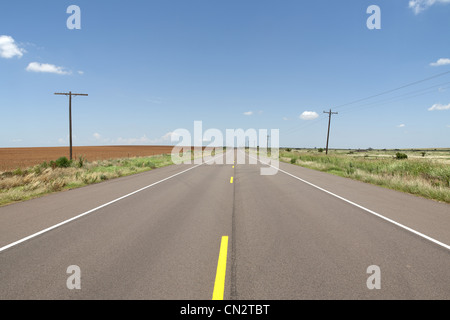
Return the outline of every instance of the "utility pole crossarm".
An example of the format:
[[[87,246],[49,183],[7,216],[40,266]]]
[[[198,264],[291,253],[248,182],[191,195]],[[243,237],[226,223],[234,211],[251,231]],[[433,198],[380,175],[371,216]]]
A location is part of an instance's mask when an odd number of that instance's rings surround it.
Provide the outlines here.
[[[55,93],[55,95],[64,95],[69,96],[67,95],[78,96],[88,96],[88,94],[82,94],[74,93],[68,92],[70,93]]]

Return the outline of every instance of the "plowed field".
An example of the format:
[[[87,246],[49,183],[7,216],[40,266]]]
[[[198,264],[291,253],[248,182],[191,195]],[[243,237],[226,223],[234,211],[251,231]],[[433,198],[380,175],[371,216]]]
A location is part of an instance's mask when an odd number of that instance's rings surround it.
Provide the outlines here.
[[[0,148],[0,171],[5,171],[28,167],[43,163],[45,161],[49,162],[64,156],[69,158],[69,147],[42,147],[40,148]],[[174,146],[95,146],[93,147],[73,147],[73,158],[76,159],[81,156],[89,161],[109,159],[133,157],[151,156],[161,154],[170,154]]]

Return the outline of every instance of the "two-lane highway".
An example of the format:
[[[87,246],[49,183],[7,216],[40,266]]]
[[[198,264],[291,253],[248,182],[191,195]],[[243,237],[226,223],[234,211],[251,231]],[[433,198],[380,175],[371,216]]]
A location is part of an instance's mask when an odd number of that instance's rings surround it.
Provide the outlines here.
[[[450,209],[448,205],[282,163],[281,171],[273,176],[260,176],[261,162],[256,165],[234,163],[173,166],[0,208],[0,299],[194,299],[209,300],[219,291],[227,299],[450,299],[450,250],[420,235],[426,235],[440,243],[449,244]],[[74,264],[81,269],[81,290],[69,290],[65,284],[71,275],[65,271]],[[380,270],[381,289],[370,290],[367,286],[368,266],[378,266]],[[361,208],[367,208],[398,222],[401,226],[379,217]],[[418,234],[404,229],[403,225],[417,230]],[[298,179],[303,179],[323,189],[319,189]]]

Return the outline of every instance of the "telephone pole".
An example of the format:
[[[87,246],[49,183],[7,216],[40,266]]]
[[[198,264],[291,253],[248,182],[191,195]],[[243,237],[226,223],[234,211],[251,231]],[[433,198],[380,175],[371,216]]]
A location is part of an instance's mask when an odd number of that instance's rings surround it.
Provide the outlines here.
[[[329,111],[324,111],[323,113],[329,114],[329,118],[328,131],[327,138],[326,151],[327,156],[328,154],[329,140],[330,130],[331,122],[331,118],[333,114],[337,115],[339,113],[337,112],[332,112],[331,108]]]
[[[72,160],[72,96],[88,96],[88,94],[82,94],[72,93],[71,91],[68,93],[55,93],[55,95],[64,95],[69,96],[69,123],[70,141],[70,160]]]

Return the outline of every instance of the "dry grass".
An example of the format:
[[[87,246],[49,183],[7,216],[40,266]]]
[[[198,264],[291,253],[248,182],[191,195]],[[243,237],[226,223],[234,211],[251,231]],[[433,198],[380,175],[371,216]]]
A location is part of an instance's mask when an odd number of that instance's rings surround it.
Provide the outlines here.
[[[35,198],[50,193],[79,187],[99,182],[154,169],[172,164],[171,155],[158,155],[149,157],[102,160],[90,162],[84,162],[81,166],[79,161],[72,162],[71,166],[67,168],[51,168],[45,163],[22,170],[9,171],[0,173],[0,206],[16,202]]]
[[[155,155],[148,157],[129,157],[114,159],[100,159],[93,161],[87,161],[85,157],[70,162],[65,159],[69,166],[65,168],[54,167],[58,161],[55,161],[53,167],[46,162],[24,169],[18,168],[13,171],[0,172],[0,206],[6,205],[12,203],[32,199],[47,194],[64,190],[72,189],[120,177],[134,174],[151,170],[173,164],[170,152],[166,154]],[[203,156],[203,152],[193,150],[189,152],[192,159]]]
[[[450,167],[449,162],[450,152],[442,151],[423,156],[417,151],[407,151],[408,159],[400,160],[394,159],[392,151],[373,151],[357,154],[350,152],[334,152],[328,156],[312,150],[301,150],[297,151],[281,151],[280,160],[309,168],[357,180],[412,194],[439,201],[450,203]]]

